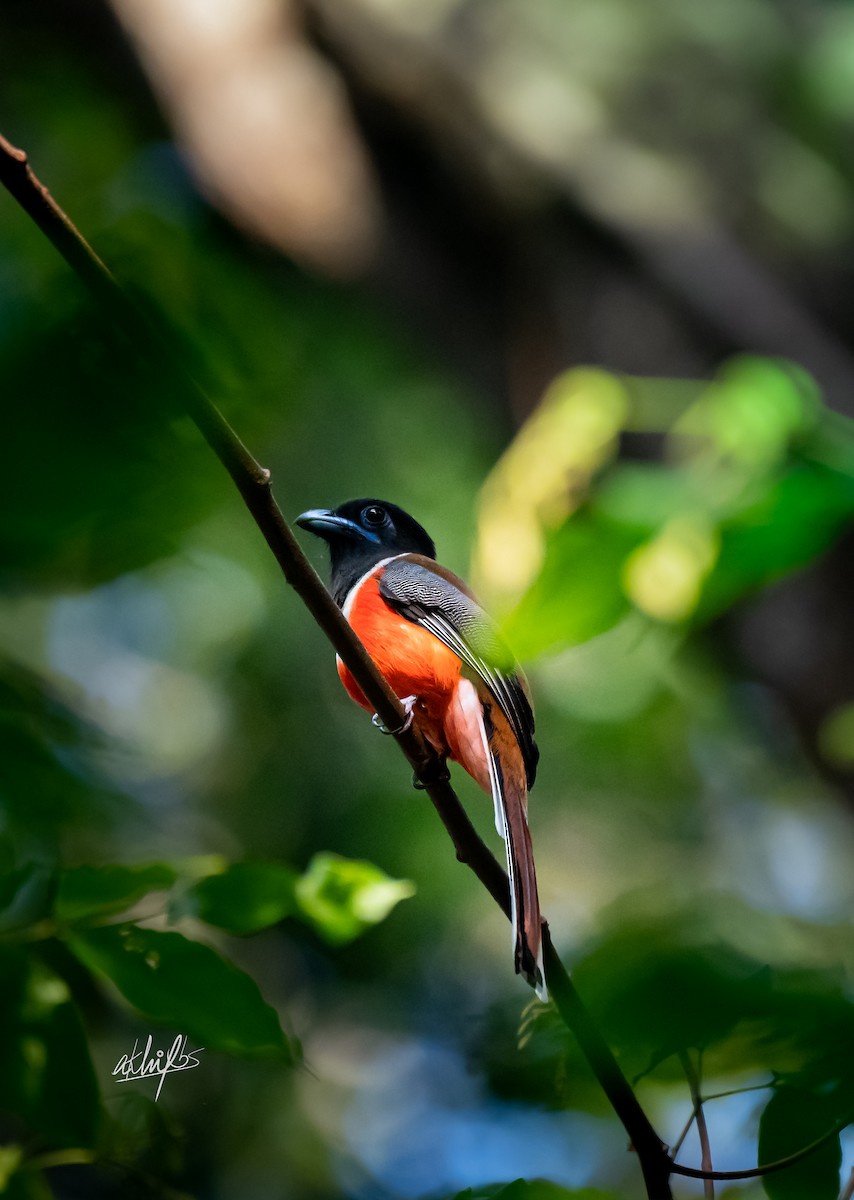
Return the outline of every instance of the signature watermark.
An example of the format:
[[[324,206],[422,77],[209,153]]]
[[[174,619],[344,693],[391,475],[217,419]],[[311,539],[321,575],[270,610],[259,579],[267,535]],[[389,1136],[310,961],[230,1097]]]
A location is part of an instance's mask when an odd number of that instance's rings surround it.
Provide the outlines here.
[[[113,1069],[112,1074],[121,1083],[156,1076],[160,1076],[154,1099],[158,1099],[167,1074],[191,1069],[200,1065],[197,1057],[204,1048],[198,1048],[190,1052],[186,1050],[187,1037],[179,1034],[167,1051],[158,1049],[152,1053],[152,1036],[148,1035],[144,1049],[139,1049],[139,1040],[135,1040],[131,1055],[122,1055]]]

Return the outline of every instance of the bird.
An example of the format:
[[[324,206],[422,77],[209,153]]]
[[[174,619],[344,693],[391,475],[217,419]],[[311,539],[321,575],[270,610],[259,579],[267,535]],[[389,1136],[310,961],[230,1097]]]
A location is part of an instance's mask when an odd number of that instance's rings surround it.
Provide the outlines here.
[[[528,793],[535,780],[539,753],[534,737],[534,711],[525,677],[492,621],[463,580],[436,561],[435,543],[423,527],[401,507],[382,499],[352,499],[333,509],[312,509],[295,518],[297,525],[326,541],[330,552],[330,593],[408,714],[441,758],[460,764],[493,799],[497,831],[504,840],[509,880],[515,968],[545,1000],[541,918],[532,842],[528,824]],[[349,696],[369,713],[374,709],[339,656],[336,669]]]

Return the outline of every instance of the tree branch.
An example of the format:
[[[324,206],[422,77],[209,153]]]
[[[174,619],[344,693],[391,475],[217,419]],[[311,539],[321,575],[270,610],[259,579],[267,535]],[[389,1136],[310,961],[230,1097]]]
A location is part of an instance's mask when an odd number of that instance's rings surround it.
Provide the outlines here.
[[[107,315],[145,356],[170,367],[186,410],[231,477],[288,581],[299,595],[388,729],[400,729],[405,722],[404,710],[299,547],[272,494],[269,472],[256,461],[197,383],[190,377],[165,338],[122,288],[29,167],[26,154],[0,136],[0,180],[101,303]],[[543,939],[546,981],[558,1010],[574,1036],[630,1138],[641,1164],[649,1200],[670,1200],[670,1159],[613,1055],[577,993],[552,944],[548,928],[544,922]],[[447,779],[443,778],[439,760],[414,726],[393,735],[435,807],[455,847],[457,859],[470,867],[505,914],[510,916],[510,894],[506,873],[477,834]]]
[[[679,1057],[689,1085],[693,1106],[693,1114],[696,1121],[701,1150],[701,1168],[704,1173],[704,1197],[708,1200],[715,1200],[714,1180],[711,1174],[713,1167],[710,1144],[700,1088],[699,1071],[695,1070],[690,1058],[688,1049],[679,1052]]]
[[[691,1168],[671,1161],[670,1168],[671,1172],[689,1178],[705,1180],[737,1181],[760,1177],[780,1171],[794,1165],[814,1153],[830,1140],[838,1135],[854,1121],[854,1112],[850,1112],[812,1142],[786,1157],[751,1168],[729,1171],[720,1171]]]

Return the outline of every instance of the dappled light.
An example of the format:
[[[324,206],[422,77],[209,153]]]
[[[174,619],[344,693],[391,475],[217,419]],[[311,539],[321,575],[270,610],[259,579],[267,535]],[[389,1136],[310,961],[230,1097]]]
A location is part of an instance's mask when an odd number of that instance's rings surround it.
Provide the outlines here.
[[[482,492],[479,517],[479,542],[473,567],[481,587],[498,607],[523,591],[536,578],[543,561],[544,533],[567,517],[583,495],[594,473],[612,456],[627,410],[627,398],[620,380],[601,371],[575,370],[562,375],[551,385],[537,409],[495,467]]]
[[[660,620],[677,622],[689,618],[698,606],[704,581],[714,565],[718,553],[717,532],[709,528],[702,514],[695,516],[689,513],[672,517],[653,539],[634,550],[627,558],[623,573],[623,585],[629,598],[640,611]]]

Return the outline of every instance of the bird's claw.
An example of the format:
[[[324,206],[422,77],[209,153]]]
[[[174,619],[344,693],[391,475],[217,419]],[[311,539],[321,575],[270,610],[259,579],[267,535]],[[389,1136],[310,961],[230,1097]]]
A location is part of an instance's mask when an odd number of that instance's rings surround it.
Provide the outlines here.
[[[398,735],[404,732],[410,728],[413,722],[414,716],[414,712],[417,702],[417,697],[413,696],[405,697],[400,702],[406,713],[404,722],[399,727],[392,729],[386,726],[382,721],[378,713],[374,713],[372,717],[372,723],[385,735]]]
[[[421,776],[417,772],[413,772],[412,781],[413,788],[420,790],[426,790],[434,784],[448,781],[452,777],[444,759],[441,759],[437,767],[431,771],[426,779]]]

